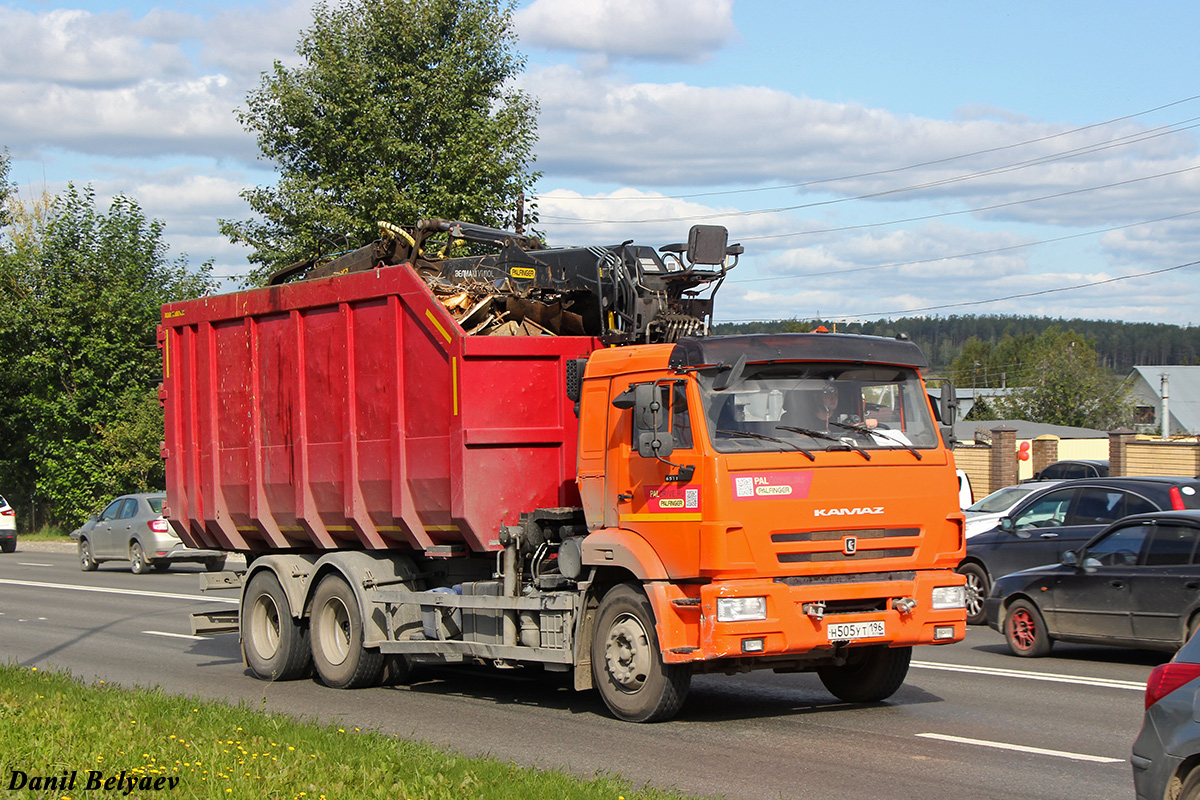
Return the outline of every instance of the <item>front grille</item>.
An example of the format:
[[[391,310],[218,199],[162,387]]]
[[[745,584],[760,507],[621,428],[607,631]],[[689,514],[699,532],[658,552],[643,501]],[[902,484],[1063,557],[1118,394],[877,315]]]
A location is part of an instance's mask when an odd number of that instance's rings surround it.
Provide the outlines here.
[[[775,543],[796,542],[840,541],[846,537],[855,537],[859,539],[869,539],[911,537],[920,536],[921,528],[898,528],[894,529],[878,528],[870,529],[828,530],[776,533],[772,534],[771,539]]]
[[[878,550],[860,550],[851,554],[835,551],[809,553],[779,553],[777,557],[780,563],[812,562],[832,562],[871,559],[896,558],[911,557],[914,553],[916,548],[893,548]]]
[[[903,558],[911,557],[916,551],[915,543],[908,547],[886,547],[881,540],[912,539],[920,537],[923,529],[916,527],[898,528],[874,528],[776,532],[771,535],[771,542],[777,546],[777,559],[779,563],[843,562]],[[855,539],[853,552],[845,553],[846,539]],[[794,548],[787,545],[809,545],[803,548]],[[794,549],[800,552],[787,552]]]

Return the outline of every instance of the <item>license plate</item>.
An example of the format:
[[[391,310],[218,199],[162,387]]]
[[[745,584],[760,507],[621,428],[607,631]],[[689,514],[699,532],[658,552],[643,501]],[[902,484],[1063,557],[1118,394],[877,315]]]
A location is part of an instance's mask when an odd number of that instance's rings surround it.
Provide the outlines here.
[[[872,638],[883,638],[886,634],[885,622],[881,620],[863,622],[841,623],[830,623],[827,628],[827,640],[832,641],[849,641]]]

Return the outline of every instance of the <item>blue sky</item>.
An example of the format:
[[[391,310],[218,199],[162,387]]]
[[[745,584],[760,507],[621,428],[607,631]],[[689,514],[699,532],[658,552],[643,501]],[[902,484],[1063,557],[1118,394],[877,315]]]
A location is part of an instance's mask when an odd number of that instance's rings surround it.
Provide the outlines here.
[[[718,320],[898,317],[907,314],[1025,314],[1194,324],[1200,267],[1183,266],[1200,258],[1199,54],[1200,5],[1185,2],[1129,3],[771,2],[766,0],[522,0],[514,19],[529,66],[518,82],[540,101],[538,160],[541,227],[553,244],[680,241],[694,222],[724,224],[747,251],[718,297]],[[294,61],[294,43],[309,20],[310,2],[21,2],[0,3],[0,146],[9,150],[22,201],[75,184],[92,184],[102,199],[124,192],[165,223],[171,254],[215,262],[218,274],[232,278],[247,272],[246,251],[220,238],[215,220],[249,215],[237,192],[274,179],[233,113],[273,60]]]

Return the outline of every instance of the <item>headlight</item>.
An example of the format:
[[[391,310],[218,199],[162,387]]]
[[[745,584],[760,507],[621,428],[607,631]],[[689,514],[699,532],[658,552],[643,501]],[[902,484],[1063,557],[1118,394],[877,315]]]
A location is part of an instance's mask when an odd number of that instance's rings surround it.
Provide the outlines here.
[[[717,616],[718,622],[730,622],[760,620],[766,620],[766,597],[734,597],[730,598],[717,598]]]
[[[965,587],[959,586],[933,587],[931,598],[932,609],[947,609],[964,608],[966,604],[966,598]]]

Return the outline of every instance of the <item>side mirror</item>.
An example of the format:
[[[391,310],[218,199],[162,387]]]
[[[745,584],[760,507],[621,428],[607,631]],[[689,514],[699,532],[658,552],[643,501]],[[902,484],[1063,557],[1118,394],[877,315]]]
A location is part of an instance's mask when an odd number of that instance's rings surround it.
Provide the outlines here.
[[[1079,563],[1077,554],[1072,550],[1068,550],[1063,553],[1061,559],[1062,565],[1070,567],[1077,567]]]
[[[942,383],[941,392],[939,398],[938,408],[941,424],[950,428],[955,424],[957,416],[958,404],[954,386],[952,382],[947,380]]]
[[[1014,532],[1015,526],[1012,517],[1003,517],[999,519],[998,524],[999,529],[1006,532]]]
[[[89,521],[95,522],[99,520],[99,512],[94,512],[89,515]]]
[[[634,404],[635,418],[640,435],[638,441],[638,451],[641,456],[649,458],[664,458],[674,452],[673,438],[669,430],[664,431],[660,430],[664,410],[659,387],[652,383],[638,385],[634,387]]]

